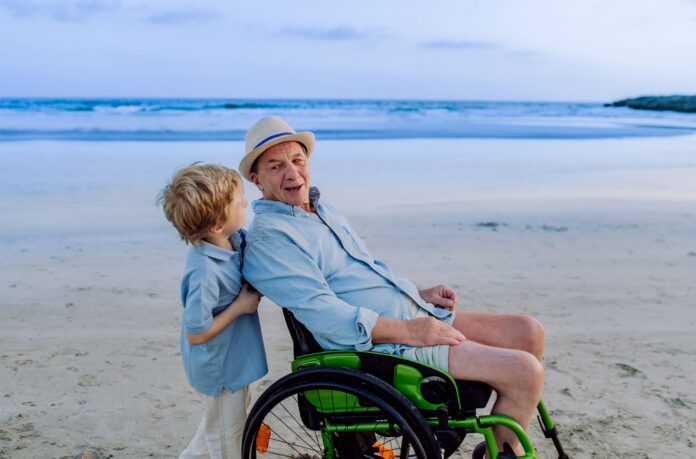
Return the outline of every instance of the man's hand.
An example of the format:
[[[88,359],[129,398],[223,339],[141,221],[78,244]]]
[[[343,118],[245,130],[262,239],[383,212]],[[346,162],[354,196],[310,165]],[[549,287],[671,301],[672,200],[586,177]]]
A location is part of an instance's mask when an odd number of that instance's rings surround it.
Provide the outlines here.
[[[437,307],[448,310],[453,310],[456,308],[457,300],[457,295],[455,291],[449,287],[443,284],[441,284],[430,288],[419,290],[420,297],[427,302],[432,304]]]
[[[433,317],[424,317],[405,321],[409,337],[406,344],[417,347],[439,345],[455,345],[466,339],[464,335],[456,329]]]

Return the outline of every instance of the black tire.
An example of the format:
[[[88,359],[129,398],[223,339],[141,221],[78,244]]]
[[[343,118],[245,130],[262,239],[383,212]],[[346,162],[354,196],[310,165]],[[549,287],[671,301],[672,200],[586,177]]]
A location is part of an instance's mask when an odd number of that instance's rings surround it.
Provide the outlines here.
[[[378,409],[369,413],[371,422],[388,421],[393,427],[391,431],[349,432],[331,435],[334,441],[334,458],[345,459],[381,458],[374,451],[370,451],[375,442],[381,443],[399,457],[422,459],[440,459],[441,455],[436,438],[420,413],[403,395],[381,380],[363,372],[339,367],[315,367],[297,371],[278,380],[262,394],[251,410],[244,429],[243,444],[243,459],[257,459],[256,434],[264,423],[271,428],[271,440],[267,451],[257,455],[259,459],[283,458],[322,459],[326,458],[322,437],[325,419],[329,419],[336,423],[339,417],[345,425],[362,420],[367,414],[343,410],[338,414],[325,416],[317,413],[308,414],[308,410],[299,408],[309,406],[305,394],[310,394],[312,390],[333,390],[331,401],[352,396],[357,397],[358,405],[374,407]],[[324,405],[322,409],[329,411],[333,407]],[[356,451],[356,445],[362,445],[360,452]],[[403,444],[407,450],[402,451]]]
[[[478,444],[474,449],[472,453],[472,459],[484,459],[486,451],[486,442],[484,441]]]

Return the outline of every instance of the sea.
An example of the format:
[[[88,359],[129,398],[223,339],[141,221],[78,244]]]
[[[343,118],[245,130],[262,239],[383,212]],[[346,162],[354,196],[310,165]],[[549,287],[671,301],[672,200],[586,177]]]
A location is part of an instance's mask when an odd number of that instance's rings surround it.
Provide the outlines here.
[[[56,234],[80,234],[96,231],[133,236],[150,230],[154,235],[171,230],[155,203],[157,194],[178,168],[200,161],[236,168],[244,154],[244,133],[260,117],[271,115],[283,117],[297,130],[313,130],[319,143],[312,158],[312,185],[320,187],[323,197],[351,216],[407,207],[433,208],[439,205],[486,205],[490,202],[534,205],[552,200],[569,201],[587,199],[692,199],[696,194],[696,114],[640,111],[628,108],[606,107],[599,103],[400,100],[150,99],[72,99],[0,98],[0,244],[9,237],[45,237],[47,223]],[[255,186],[247,185],[244,193],[251,202],[261,196]]]
[[[229,141],[242,140],[248,127],[262,116],[275,115],[287,119],[297,130],[313,130],[319,139],[336,140],[431,138],[585,139],[668,136],[696,133],[696,115],[670,112],[654,112],[606,106],[600,103],[550,102],[412,100],[274,99],[192,99],[106,98],[100,99],[2,98],[0,102],[0,141],[44,140],[95,141]]]

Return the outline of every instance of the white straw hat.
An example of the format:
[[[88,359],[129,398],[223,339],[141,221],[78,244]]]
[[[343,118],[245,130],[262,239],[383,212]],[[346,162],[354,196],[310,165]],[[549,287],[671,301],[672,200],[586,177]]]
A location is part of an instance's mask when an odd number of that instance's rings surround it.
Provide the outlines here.
[[[313,133],[308,131],[304,132],[296,132],[292,127],[279,117],[269,116],[258,120],[247,132],[245,136],[245,145],[246,153],[240,162],[239,167],[239,171],[242,176],[248,180],[250,171],[254,161],[268,149],[273,146],[285,142],[296,141],[302,144],[306,150],[307,158],[309,158],[313,150],[315,141],[315,137]]]

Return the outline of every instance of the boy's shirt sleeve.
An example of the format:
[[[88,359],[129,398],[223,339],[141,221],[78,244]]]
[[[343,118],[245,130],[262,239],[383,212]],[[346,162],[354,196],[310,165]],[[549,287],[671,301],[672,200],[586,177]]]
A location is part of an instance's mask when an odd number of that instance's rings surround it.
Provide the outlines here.
[[[185,332],[191,334],[199,334],[211,329],[213,322],[213,309],[217,306],[220,295],[220,291],[219,286],[215,279],[198,272],[192,274],[189,280],[184,302],[183,324]]]

